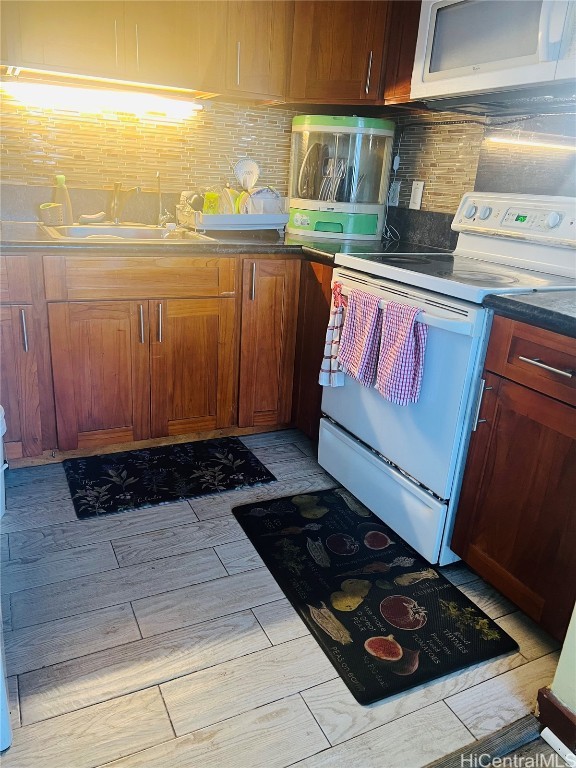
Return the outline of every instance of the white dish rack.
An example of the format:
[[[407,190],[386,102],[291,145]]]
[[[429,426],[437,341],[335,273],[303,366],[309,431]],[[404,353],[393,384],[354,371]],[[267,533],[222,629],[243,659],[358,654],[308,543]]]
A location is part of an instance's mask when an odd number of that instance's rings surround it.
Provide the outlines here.
[[[238,214],[206,214],[201,211],[194,210],[187,202],[187,193],[182,192],[180,204],[176,205],[176,220],[179,225],[201,232],[232,230],[241,230],[245,231],[256,230],[272,230],[276,229],[281,233],[290,218],[286,212]]]

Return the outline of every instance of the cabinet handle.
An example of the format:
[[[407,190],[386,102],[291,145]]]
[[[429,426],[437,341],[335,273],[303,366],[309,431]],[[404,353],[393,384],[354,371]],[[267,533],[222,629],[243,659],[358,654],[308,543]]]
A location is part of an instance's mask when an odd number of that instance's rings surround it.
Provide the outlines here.
[[[241,48],[241,42],[237,40],[237,84],[239,87],[240,83],[240,70]]]
[[[145,341],[144,336],[144,321],[143,306],[141,303],[139,306],[139,323],[140,343],[143,345]]]
[[[563,376],[569,378],[574,378],[574,371],[567,371],[550,366],[544,363],[538,358],[532,359],[519,355],[518,359],[524,362],[538,367],[543,369]]]
[[[485,391],[489,391],[493,389],[493,386],[485,387],[485,380],[481,378],[480,383],[480,390],[478,398],[474,420],[474,425],[472,431],[475,432],[477,428],[480,423],[486,423],[488,419],[480,419],[479,417],[483,399],[484,393]]]
[[[24,352],[28,352],[29,348],[27,330],[25,311],[24,308],[20,310],[22,332],[23,346]]]
[[[367,74],[365,89],[365,93],[367,94],[369,93],[371,77],[371,73],[373,57],[373,52],[374,51],[370,50],[369,54]]]
[[[115,18],[114,22],[114,26],[115,46],[115,63],[117,69],[118,67],[118,44],[117,25],[117,21]]]
[[[135,28],[136,48],[136,59],[137,69],[138,73],[140,71],[139,52],[139,35],[138,24],[135,24]]]
[[[162,303],[158,303],[158,342],[162,344],[163,338],[163,307]]]
[[[255,300],[256,290],[256,263],[252,261],[251,268],[251,280],[249,298],[251,301]]]

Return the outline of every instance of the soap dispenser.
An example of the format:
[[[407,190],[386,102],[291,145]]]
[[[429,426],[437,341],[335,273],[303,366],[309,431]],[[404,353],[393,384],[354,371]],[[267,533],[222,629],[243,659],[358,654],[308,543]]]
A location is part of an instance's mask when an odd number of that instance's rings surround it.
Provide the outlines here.
[[[63,224],[68,226],[73,224],[73,215],[70,197],[65,182],[65,175],[59,174],[55,176],[56,185],[54,191],[54,202],[62,205],[63,220]]]

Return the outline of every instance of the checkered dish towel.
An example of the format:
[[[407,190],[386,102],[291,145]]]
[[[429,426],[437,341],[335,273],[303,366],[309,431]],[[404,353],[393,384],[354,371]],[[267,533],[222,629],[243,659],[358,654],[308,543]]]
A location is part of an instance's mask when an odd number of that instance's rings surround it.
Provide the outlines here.
[[[347,311],[344,322],[338,359],[346,373],[368,387],[372,386],[375,380],[382,323],[382,312],[379,308],[379,298],[363,291],[353,289],[349,297]]]
[[[416,321],[421,309],[390,301],[385,307],[380,352],[377,369],[376,388],[384,398],[398,405],[405,405],[419,401],[428,328],[426,324]]]
[[[337,356],[340,345],[341,333],[343,322],[343,310],[346,303],[346,299],[341,293],[342,284],[336,281],[332,288],[332,306],[326,334],[324,351],[319,378],[319,384],[322,386],[336,387],[344,385],[344,374],[337,361]]]

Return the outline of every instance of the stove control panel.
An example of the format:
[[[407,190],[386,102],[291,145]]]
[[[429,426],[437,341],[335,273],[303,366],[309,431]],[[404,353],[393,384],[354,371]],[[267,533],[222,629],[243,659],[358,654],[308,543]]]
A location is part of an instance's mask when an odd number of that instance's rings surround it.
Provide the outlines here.
[[[567,197],[522,195],[477,192],[464,195],[452,224],[452,229],[459,232],[517,239],[559,246],[576,246],[576,199]]]

